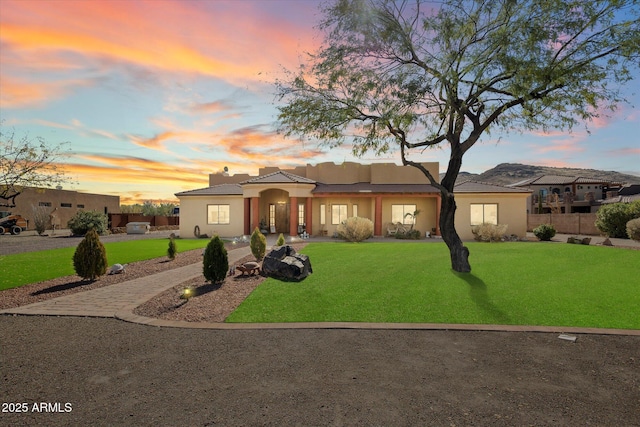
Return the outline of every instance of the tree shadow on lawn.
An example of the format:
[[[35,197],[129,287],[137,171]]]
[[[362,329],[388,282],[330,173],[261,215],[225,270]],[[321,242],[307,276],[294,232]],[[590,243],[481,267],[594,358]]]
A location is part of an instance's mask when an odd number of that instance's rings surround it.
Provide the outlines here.
[[[509,316],[491,302],[487,293],[487,286],[483,280],[470,273],[459,273],[455,272],[455,275],[463,280],[468,284],[471,298],[476,305],[482,312],[491,317],[494,323],[499,324],[509,324],[510,320]]]
[[[31,296],[36,296],[46,294],[54,293],[76,288],[82,286],[89,285],[96,282],[93,280],[79,280],[74,282],[70,282],[42,289],[31,293]]]

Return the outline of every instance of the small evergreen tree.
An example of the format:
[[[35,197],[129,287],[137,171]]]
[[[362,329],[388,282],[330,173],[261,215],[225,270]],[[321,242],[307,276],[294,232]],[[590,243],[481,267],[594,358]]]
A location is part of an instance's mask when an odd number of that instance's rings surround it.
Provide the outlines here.
[[[533,233],[539,240],[544,241],[550,241],[552,237],[554,237],[556,233],[555,227],[551,224],[540,224],[539,226],[533,229]]]
[[[108,264],[105,247],[100,241],[99,236],[95,229],[90,229],[86,234],[84,238],[77,247],[73,257],[73,263],[76,274],[82,278],[93,281],[100,276],[105,274],[107,269]]]
[[[215,284],[223,281],[226,277],[229,266],[227,252],[221,239],[216,235],[209,242],[205,250],[203,260],[203,274],[205,278]]]
[[[251,236],[250,245],[251,250],[257,261],[261,261],[264,257],[266,252],[266,238],[260,231],[257,226]]]
[[[167,251],[167,255],[170,260],[174,260],[176,258],[177,250],[176,244],[174,239],[170,237]]]
[[[276,246],[281,246],[285,245],[285,239],[283,234],[281,232],[276,242]]]

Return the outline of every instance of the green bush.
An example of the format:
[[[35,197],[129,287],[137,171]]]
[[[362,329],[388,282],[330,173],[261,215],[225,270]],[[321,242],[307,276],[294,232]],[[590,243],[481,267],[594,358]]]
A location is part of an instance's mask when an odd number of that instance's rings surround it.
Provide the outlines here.
[[[86,234],[84,238],[77,247],[73,257],[73,263],[76,274],[82,278],[93,281],[98,277],[105,274],[107,269],[108,264],[105,247],[100,241],[98,233],[92,227]]]
[[[250,246],[252,254],[253,254],[257,261],[261,261],[264,257],[266,252],[266,238],[260,231],[257,226],[251,236],[250,242]]]
[[[215,284],[223,281],[227,274],[229,268],[227,252],[221,239],[216,235],[209,242],[205,250],[203,258],[203,274],[205,278]]]
[[[79,211],[68,221],[67,226],[71,231],[73,235],[84,236],[90,229],[94,229],[99,234],[105,234],[107,230],[107,224],[108,220],[106,214],[93,211],[84,211]]]
[[[631,220],[640,217],[640,201],[636,201],[632,203],[615,203],[602,206],[596,213],[596,220],[595,224],[598,229],[612,238],[627,238],[626,224]]]
[[[422,234],[419,230],[415,229],[410,229],[403,233],[404,232],[398,232],[394,235],[396,239],[409,240],[417,240],[421,239],[422,235]]]
[[[554,237],[556,233],[555,227],[550,224],[541,224],[533,230],[533,234],[541,241],[550,241],[552,237]]]
[[[338,235],[348,241],[353,242],[361,242],[373,236],[374,226],[373,222],[369,218],[353,217],[348,218],[342,223],[338,225],[337,230]]]
[[[170,260],[174,260],[176,257],[177,253],[177,249],[175,241],[172,237],[171,239],[170,237],[167,251],[167,255]]]
[[[494,242],[501,241],[506,233],[508,226],[505,224],[500,224],[496,225],[487,223],[483,223],[472,227],[472,232],[476,241],[489,242]]]
[[[277,246],[281,246],[285,245],[285,239],[283,234],[281,232],[280,235],[279,235],[275,245]]]
[[[640,241],[640,218],[637,218],[630,220],[626,225],[627,236],[631,239],[638,241]]]

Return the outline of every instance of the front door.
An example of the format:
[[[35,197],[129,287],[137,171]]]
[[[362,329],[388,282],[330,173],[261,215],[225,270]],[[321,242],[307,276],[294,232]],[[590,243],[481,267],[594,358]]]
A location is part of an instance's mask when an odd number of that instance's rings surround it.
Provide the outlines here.
[[[275,215],[275,224],[277,233],[289,233],[288,212],[288,204],[282,204],[278,203],[280,204],[276,204]]]

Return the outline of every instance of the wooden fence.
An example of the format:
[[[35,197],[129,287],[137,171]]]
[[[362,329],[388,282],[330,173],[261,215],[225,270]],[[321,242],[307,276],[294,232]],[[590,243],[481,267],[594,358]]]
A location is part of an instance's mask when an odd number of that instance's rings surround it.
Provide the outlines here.
[[[558,233],[567,234],[592,235],[602,235],[595,225],[596,213],[573,213],[571,214],[527,214],[527,231],[531,231],[541,224],[552,224]]]

